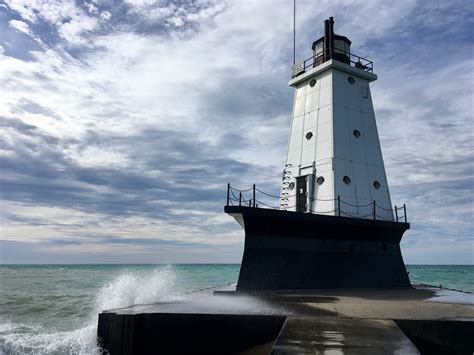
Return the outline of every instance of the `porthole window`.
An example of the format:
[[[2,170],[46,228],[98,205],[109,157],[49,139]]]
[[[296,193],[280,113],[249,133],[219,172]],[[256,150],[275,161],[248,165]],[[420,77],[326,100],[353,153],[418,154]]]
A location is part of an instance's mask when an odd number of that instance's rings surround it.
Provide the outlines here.
[[[379,182],[378,181],[374,181],[373,185],[375,189],[377,189],[378,190],[381,186]]]
[[[355,138],[359,138],[361,135],[360,131],[359,130],[355,130],[354,129],[353,134]]]
[[[310,82],[310,86],[313,87],[315,86],[316,82],[315,78],[314,80],[313,78]]]
[[[350,76],[349,78],[348,76],[348,81],[352,86],[355,82],[355,79],[354,78]]]
[[[293,182],[292,181],[289,185],[289,189],[292,190],[295,188],[295,183]]]
[[[317,178],[317,183],[318,185],[322,185],[323,184],[325,180],[324,177],[321,176]]]
[[[343,182],[347,185],[349,185],[351,183],[351,179],[347,176],[344,176],[343,178]]]
[[[309,140],[313,137],[313,133],[312,132],[308,132],[305,136],[307,140]]]

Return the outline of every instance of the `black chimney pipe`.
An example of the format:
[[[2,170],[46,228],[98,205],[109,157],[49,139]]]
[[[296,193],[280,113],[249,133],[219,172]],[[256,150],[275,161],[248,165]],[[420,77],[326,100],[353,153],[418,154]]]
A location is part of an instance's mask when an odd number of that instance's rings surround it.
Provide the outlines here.
[[[328,39],[329,55],[329,59],[331,59],[333,58],[334,38],[333,40],[334,32],[334,22],[333,17],[329,17],[328,26]]]
[[[326,61],[330,59],[329,42],[329,20],[324,20],[324,44],[323,61]]]

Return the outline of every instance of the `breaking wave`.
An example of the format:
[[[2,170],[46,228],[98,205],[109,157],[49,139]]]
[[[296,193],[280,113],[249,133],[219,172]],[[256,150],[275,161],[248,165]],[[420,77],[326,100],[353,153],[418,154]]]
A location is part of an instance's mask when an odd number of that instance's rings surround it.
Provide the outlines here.
[[[112,281],[103,286],[90,301],[93,306],[93,311],[87,316],[88,320],[75,329],[61,331],[61,323],[52,329],[43,325],[35,324],[24,324],[0,320],[0,354],[88,354],[100,354],[96,339],[98,313],[104,310],[125,307],[136,304],[155,303],[153,302],[177,300],[181,298],[176,291],[176,276],[171,267],[165,267],[146,272],[122,273]],[[71,312],[68,317],[78,317],[78,315]],[[51,305],[52,308],[58,305]]]

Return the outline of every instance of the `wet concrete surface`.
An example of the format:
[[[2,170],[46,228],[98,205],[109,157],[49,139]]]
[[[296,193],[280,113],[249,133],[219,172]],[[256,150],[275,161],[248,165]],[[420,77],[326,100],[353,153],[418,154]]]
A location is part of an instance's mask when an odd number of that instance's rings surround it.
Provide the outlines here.
[[[474,294],[462,293],[463,303],[449,303],[450,295],[453,300],[459,300],[457,291],[436,289],[432,287],[420,286],[412,289],[337,290],[320,290],[312,292],[289,292],[246,294],[236,294],[231,290],[218,290],[214,294],[208,293],[197,293],[181,300],[145,305],[136,305],[131,307],[105,311],[121,314],[152,313],[189,313],[212,314],[216,313],[235,314],[252,314],[318,316],[333,316],[349,318],[400,319],[434,319],[457,318],[474,318]],[[442,302],[436,302],[437,291],[442,293]]]
[[[419,354],[419,351],[392,320],[355,319],[300,317],[301,318],[288,317],[272,349],[272,354],[299,354],[303,353],[326,354]]]

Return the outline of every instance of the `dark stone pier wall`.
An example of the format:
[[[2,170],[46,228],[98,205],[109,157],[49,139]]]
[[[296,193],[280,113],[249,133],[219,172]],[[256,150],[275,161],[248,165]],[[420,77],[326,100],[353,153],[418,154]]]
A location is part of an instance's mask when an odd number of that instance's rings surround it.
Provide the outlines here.
[[[244,207],[231,207],[225,207],[225,212],[243,220],[245,227],[245,248],[236,291],[303,290],[349,288],[406,288],[411,287],[399,245],[403,234],[409,227],[409,223],[400,223],[311,214]]]
[[[98,332],[98,341],[104,352],[113,355],[164,354],[233,354],[275,340],[287,317],[280,315],[230,314],[155,313],[131,314],[119,314],[112,312],[104,312],[99,315]]]

